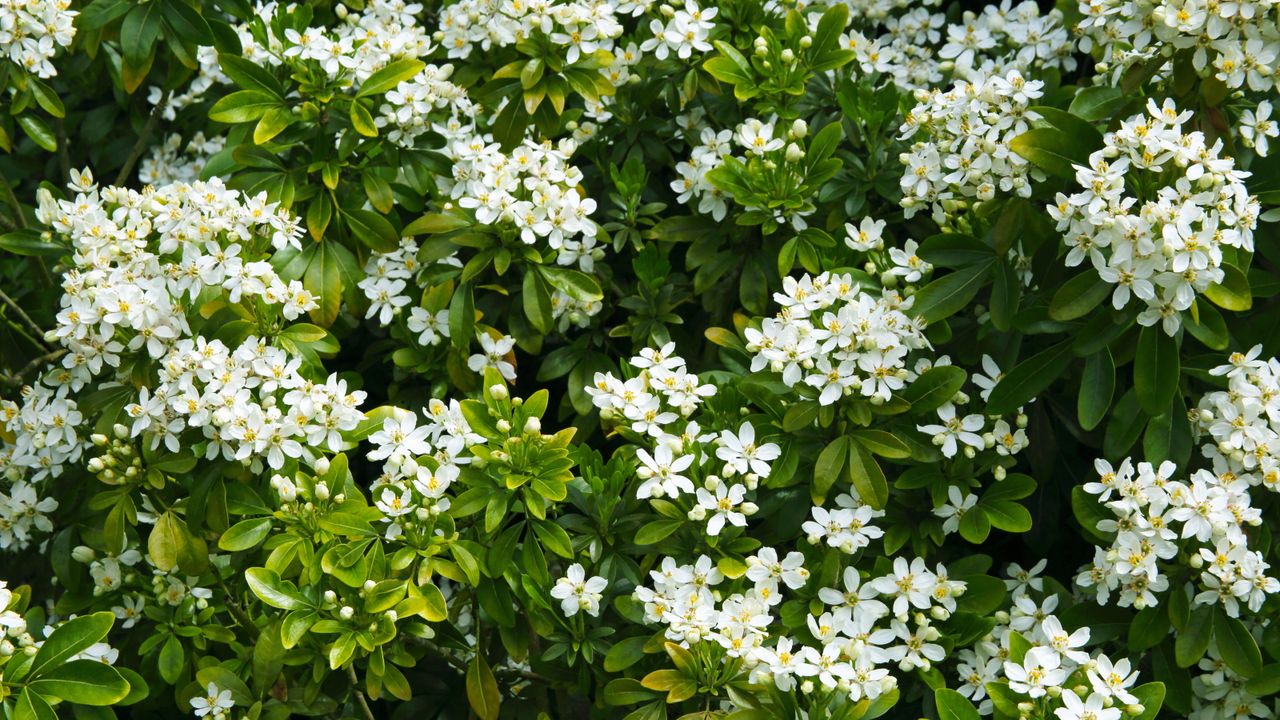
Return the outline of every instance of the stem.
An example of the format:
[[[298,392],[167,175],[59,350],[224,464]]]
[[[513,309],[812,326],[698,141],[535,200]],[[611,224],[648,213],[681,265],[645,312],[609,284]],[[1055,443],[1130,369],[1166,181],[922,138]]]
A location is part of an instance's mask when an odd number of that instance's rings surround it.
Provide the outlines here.
[[[55,122],[55,126],[59,148],[59,164],[61,175],[60,182],[64,183],[70,178],[70,157],[64,118],[57,118]]]
[[[144,150],[168,103],[171,91],[166,88],[162,94],[158,102],[153,108],[130,153],[124,164],[121,168],[113,184],[119,186],[125,182]]]
[[[16,373],[9,378],[10,383],[21,386],[23,377],[36,368],[41,365],[55,361],[68,351],[64,348],[60,348],[40,356],[34,359]]]
[[[43,341],[44,330],[39,327],[12,298],[0,289],[0,299],[14,311],[22,322],[26,324],[28,328],[34,332],[34,339],[49,350],[54,349]]]
[[[227,607],[237,624],[244,628],[251,638],[256,640],[260,634],[259,628],[255,625],[250,617],[246,614],[233,593],[227,586],[220,574],[215,573],[218,583],[226,596],[225,601]]]
[[[5,204],[7,204],[13,216],[13,222],[19,230],[26,228],[26,222],[21,210],[21,206],[18,201],[12,186],[6,177],[0,173],[0,191],[3,191]]]
[[[375,716],[372,712],[363,693],[359,688],[359,680],[355,672],[354,665],[354,661],[346,666],[348,676],[352,684],[352,690],[357,703],[361,708],[365,717],[369,720],[376,720]]]

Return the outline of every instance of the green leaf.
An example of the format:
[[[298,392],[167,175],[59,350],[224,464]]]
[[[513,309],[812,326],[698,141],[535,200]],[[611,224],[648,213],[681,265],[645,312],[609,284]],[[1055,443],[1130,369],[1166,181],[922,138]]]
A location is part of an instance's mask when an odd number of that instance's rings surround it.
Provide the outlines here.
[[[987,502],[983,501],[978,507],[986,516],[993,527],[1012,533],[1021,533],[1029,531],[1032,527],[1032,518],[1029,511],[1025,507],[1015,502],[1007,501]]]
[[[1141,653],[1159,644],[1170,634],[1171,626],[1166,608],[1160,607],[1147,607],[1137,613],[1130,625],[1128,635],[1128,648],[1131,653]]]
[[[419,587],[423,595],[426,605],[422,613],[424,618],[431,622],[441,622],[448,619],[448,606],[441,590],[434,583],[428,583]]]
[[[11,720],[58,720],[57,715],[47,700],[46,700],[34,690],[30,688],[23,688],[17,699]]]
[[[349,110],[349,115],[352,126],[358,133],[367,137],[377,137],[378,133],[378,129],[373,117],[368,108],[358,101],[352,101]]]
[[[501,697],[496,680],[482,653],[477,652],[468,667],[466,674],[466,690],[468,699],[473,712],[482,720],[498,720]]]
[[[1120,89],[1107,86],[1083,87],[1073,99],[1068,109],[1070,113],[1088,121],[1098,121],[1108,119],[1121,107],[1127,102],[1127,98]]]
[[[882,430],[868,429],[859,429],[851,432],[851,436],[871,452],[882,457],[893,459],[904,459],[911,456],[911,451],[909,446],[893,434]]]
[[[55,697],[67,702],[91,706],[105,706],[114,704],[129,695],[130,685],[112,666],[93,660],[75,660],[46,672],[30,683],[29,687],[46,697]]]
[[[967,376],[964,370],[956,366],[947,365],[932,367],[920,375],[899,393],[901,397],[911,403],[911,411],[916,414],[930,413],[953,399],[958,391],[962,388]]]
[[[533,326],[539,333],[546,334],[552,330],[554,321],[551,301],[546,282],[538,272],[526,270],[523,281],[522,302],[525,315]]]
[[[960,268],[929,283],[916,293],[910,312],[923,318],[927,322],[935,322],[946,318],[967,306],[987,282],[992,262],[980,262]]]
[[[1096,270],[1090,268],[1066,281],[1054,295],[1049,305],[1049,315],[1053,320],[1064,322],[1083,317],[1100,304],[1112,291],[1112,286],[1101,279]]]
[[[42,644],[27,673],[27,677],[39,677],[44,670],[62,665],[73,657],[106,637],[116,618],[109,612],[98,612],[71,619],[57,627],[54,631]]]
[[[1252,306],[1252,296],[1248,279],[1245,273],[1236,265],[1229,263],[1223,263],[1224,278],[1221,282],[1210,285],[1203,294],[1213,303],[1224,309],[1239,312],[1249,310]]]
[[[1183,327],[1195,338],[1207,347],[1213,350],[1222,351],[1227,349],[1229,344],[1229,332],[1222,314],[1210,303],[1196,302],[1193,306],[1193,311],[1183,315]]]
[[[1082,428],[1087,431],[1098,426],[1110,408],[1114,392],[1115,380],[1115,368],[1109,349],[1105,348],[1086,359],[1078,398],[1077,409],[1078,420]]]
[[[574,556],[571,538],[564,528],[557,524],[548,520],[542,520],[532,519],[534,531],[544,547],[559,556],[571,560]]]
[[[364,244],[375,251],[383,253],[395,252],[400,246],[400,240],[399,235],[394,226],[385,218],[376,212],[360,209],[354,210],[343,210],[342,214],[351,233]]]
[[[17,117],[17,122],[29,138],[39,147],[50,152],[56,152],[58,148],[57,138],[42,119],[29,114],[24,114]]]
[[[272,526],[272,519],[263,517],[243,520],[230,528],[219,537],[218,547],[224,551],[235,552],[247,550],[256,546],[264,540],[270,533]]]
[[[1051,175],[1073,181],[1075,175],[1074,165],[1087,165],[1087,148],[1079,144],[1068,134],[1056,128],[1034,128],[1012,139],[1009,143],[1010,149],[1027,160],[1036,167]]]
[[[540,273],[553,287],[559,290],[578,302],[585,303],[597,302],[603,299],[603,293],[599,285],[594,279],[582,272],[567,268],[555,266],[537,266]]]
[[[851,442],[849,437],[843,435],[833,439],[819,454],[814,465],[814,482],[812,488],[812,492],[815,498],[825,498],[828,492],[842,472],[846,463]]]
[[[1141,328],[1134,363],[1134,385],[1139,403],[1147,414],[1152,417],[1168,413],[1173,396],[1177,390],[1180,371],[1179,350],[1175,339],[1165,333],[1160,324]]]
[[[636,533],[633,542],[641,546],[655,544],[663,540],[678,530],[687,522],[683,519],[661,519],[650,522],[640,528]]]
[[[164,18],[169,26],[180,39],[193,45],[210,46],[214,44],[214,36],[209,24],[196,9],[182,0],[167,0],[163,5],[162,9]]]
[[[644,654],[644,649],[650,638],[643,636],[638,636],[624,639],[613,645],[606,654],[603,662],[603,666],[606,672],[615,673],[630,667],[643,658]]]
[[[43,240],[41,234],[33,230],[18,230],[0,236],[0,249],[18,255],[26,256],[55,257],[67,254],[69,250],[61,245]]]
[[[450,303],[448,321],[450,332],[450,339],[455,348],[464,349],[470,346],[473,339],[475,324],[475,312],[472,286],[468,283],[462,283],[455,290]]]
[[[704,69],[716,79],[734,86],[754,84],[754,73],[747,59],[730,44],[723,41],[718,40],[713,43],[721,55],[708,59],[703,65]]]
[[[128,0],[95,0],[82,10],[75,24],[82,30],[95,30],[103,27],[128,13],[134,4]]]
[[[1065,340],[1027,359],[1008,372],[992,389],[988,397],[987,414],[994,415],[1001,415],[1015,410],[1033,399],[1056,379],[1060,378],[1072,359],[1071,348],[1071,340]]]
[[[282,101],[276,97],[265,92],[254,90],[241,90],[222,97],[209,109],[209,118],[217,122],[232,124],[256,121],[272,109],[282,107]]]
[[[961,517],[958,530],[962,538],[973,544],[980,544],[986,541],[990,534],[991,524],[986,513],[981,508],[971,508]]]
[[[1219,606],[1215,611],[1213,622],[1213,632],[1218,652],[1227,666],[1246,679],[1252,678],[1260,673],[1262,668],[1262,657],[1256,641],[1244,624],[1239,619],[1231,617]]]
[[[158,658],[158,668],[161,678],[170,685],[176,684],[180,677],[185,664],[185,655],[182,645],[177,636],[170,634],[161,648]]]
[[[1213,626],[1212,607],[1201,607],[1194,611],[1191,618],[1184,628],[1180,630],[1175,643],[1175,659],[1178,666],[1185,668],[1197,663],[1207,650],[1213,633]]]
[[[292,583],[282,580],[276,572],[263,567],[252,567],[245,571],[245,577],[251,591],[263,602],[272,607],[285,610],[296,610],[308,608],[311,606]]]
[[[1144,709],[1142,713],[1131,719],[1133,720],[1155,720],[1162,706],[1166,693],[1166,688],[1164,682],[1150,682],[1134,688],[1132,692]]]
[[[981,720],[981,716],[971,702],[957,691],[945,688],[940,688],[935,691],[935,700],[938,710],[939,720]]]
[[[400,83],[411,79],[418,75],[426,66],[425,62],[410,58],[403,58],[392,62],[370,75],[361,86],[356,95],[357,99],[373,95],[382,94],[393,89]]]
[[[260,118],[254,130],[253,137],[254,143],[260,145],[268,142],[301,117],[294,114],[286,108],[277,107],[269,110]]]
[[[128,64],[137,67],[147,65],[162,28],[161,7],[162,3],[158,2],[136,4],[125,17],[121,26],[119,35],[120,47]]]
[[[223,72],[237,85],[242,89],[259,91],[278,98],[283,99],[285,94],[281,85],[274,75],[264,67],[246,58],[221,52],[218,56],[219,64]]]
[[[883,470],[869,452],[857,443],[849,443],[849,460],[847,466],[853,485],[860,499],[876,509],[884,509],[888,499],[888,485]]]
[[[1259,673],[1249,680],[1245,687],[1247,692],[1258,697],[1265,697],[1280,692],[1280,663],[1272,663],[1263,667]]]
[[[184,522],[171,511],[166,511],[159,516],[148,538],[148,553],[158,569],[167,572],[177,568],[181,557],[189,553],[188,544],[189,536]]]

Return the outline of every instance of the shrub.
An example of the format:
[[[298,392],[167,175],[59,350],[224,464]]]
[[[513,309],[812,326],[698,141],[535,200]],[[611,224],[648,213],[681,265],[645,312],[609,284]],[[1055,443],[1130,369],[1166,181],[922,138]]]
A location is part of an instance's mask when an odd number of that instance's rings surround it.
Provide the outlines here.
[[[1280,161],[1275,154],[1280,5],[1270,1],[971,3],[581,0],[272,2],[160,0],[0,1],[0,78],[8,111],[0,117],[0,718],[465,718],[1107,720],[1267,718],[1280,714],[1280,583],[1271,528],[1280,520]]]

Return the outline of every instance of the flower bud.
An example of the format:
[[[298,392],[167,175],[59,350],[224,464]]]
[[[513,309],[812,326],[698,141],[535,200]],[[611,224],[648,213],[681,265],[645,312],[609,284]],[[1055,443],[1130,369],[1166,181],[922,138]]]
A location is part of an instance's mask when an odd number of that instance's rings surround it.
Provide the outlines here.
[[[496,400],[506,400],[509,396],[507,388],[504,384],[497,383],[489,387],[489,393],[492,398]]]
[[[355,611],[351,606],[343,606],[339,612],[340,617],[345,620],[350,620],[354,617]]]
[[[330,469],[331,461],[326,457],[322,456],[315,461],[314,466],[314,470],[317,475],[327,475]]]

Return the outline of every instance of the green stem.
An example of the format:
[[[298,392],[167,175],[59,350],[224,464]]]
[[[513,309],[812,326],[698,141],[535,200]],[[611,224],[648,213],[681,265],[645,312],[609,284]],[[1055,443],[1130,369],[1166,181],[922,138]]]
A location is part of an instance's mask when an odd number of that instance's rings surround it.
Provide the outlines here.
[[[158,102],[153,108],[132,149],[124,164],[121,168],[113,184],[119,186],[124,183],[140,158],[168,103],[171,91],[166,88],[162,94]]]

